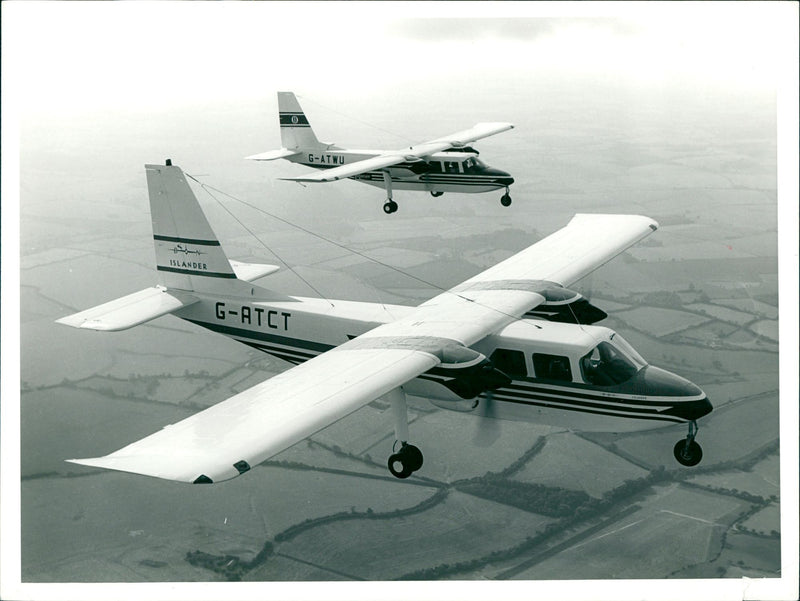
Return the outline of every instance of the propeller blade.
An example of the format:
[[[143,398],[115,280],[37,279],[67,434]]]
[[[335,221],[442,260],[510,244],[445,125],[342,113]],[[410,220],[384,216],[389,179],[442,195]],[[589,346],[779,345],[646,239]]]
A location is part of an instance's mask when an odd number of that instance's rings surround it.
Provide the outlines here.
[[[485,400],[481,400],[480,405],[474,413],[478,418],[476,421],[476,430],[473,438],[473,442],[476,446],[483,447],[488,447],[493,445],[501,436],[501,427],[500,420],[496,418],[496,403],[493,397],[493,391],[487,391]]]

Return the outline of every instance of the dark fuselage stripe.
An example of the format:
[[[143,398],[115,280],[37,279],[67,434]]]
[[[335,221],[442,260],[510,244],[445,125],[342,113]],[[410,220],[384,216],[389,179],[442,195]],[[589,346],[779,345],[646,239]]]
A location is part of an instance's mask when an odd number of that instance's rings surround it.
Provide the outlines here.
[[[193,239],[173,236],[153,235],[154,240],[181,243],[209,246],[220,246],[219,241],[213,240]]]
[[[235,273],[225,273],[204,271],[176,268],[158,265],[156,270],[189,275],[193,275],[218,278],[237,279]]]
[[[302,349],[308,351],[315,351],[319,353],[332,349],[334,345],[326,344],[287,337],[269,333],[250,330],[219,324],[196,320],[189,319],[187,321],[225,335],[234,337],[274,343],[297,349]]]
[[[639,419],[661,421],[667,421],[677,423],[685,423],[687,420],[673,416],[658,414],[640,414],[634,409],[630,410],[626,410],[622,408],[616,411],[592,409],[581,407],[566,405],[558,405],[546,402],[538,402],[527,400],[512,398],[505,398],[495,394],[494,400],[532,406],[537,406],[547,408],[585,413],[595,414],[632,419]]]

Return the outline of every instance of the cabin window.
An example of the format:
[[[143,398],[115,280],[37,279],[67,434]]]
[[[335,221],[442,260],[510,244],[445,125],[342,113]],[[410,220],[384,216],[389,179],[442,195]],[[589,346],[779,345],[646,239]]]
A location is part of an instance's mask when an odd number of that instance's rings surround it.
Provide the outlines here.
[[[535,373],[537,378],[549,379],[565,381],[572,381],[572,377],[569,358],[565,356],[560,356],[541,353],[533,353],[533,364]]]
[[[442,173],[443,171],[443,166],[442,162],[438,161],[431,161],[429,164],[430,168],[430,171],[436,173]]]
[[[625,382],[635,375],[641,367],[619,349],[607,342],[602,342],[581,359],[581,369],[584,379],[587,383],[599,386],[609,386]]]
[[[444,169],[446,173],[459,173],[459,163],[452,161],[444,161]]]
[[[527,370],[525,362],[525,356],[521,351],[498,348],[491,354],[490,359],[495,368],[501,371],[510,377],[527,377]]]

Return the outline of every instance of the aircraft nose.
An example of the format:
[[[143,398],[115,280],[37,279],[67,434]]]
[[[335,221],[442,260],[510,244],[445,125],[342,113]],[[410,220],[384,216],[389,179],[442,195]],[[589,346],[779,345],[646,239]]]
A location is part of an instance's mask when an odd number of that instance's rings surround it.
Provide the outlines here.
[[[494,178],[495,182],[500,185],[507,187],[514,183],[514,178],[508,173],[499,169],[493,168],[487,168],[484,173]]]
[[[713,410],[713,406],[703,391],[695,384],[669,371],[650,365],[641,371],[642,383],[646,395],[658,397],[669,397],[674,400],[671,408],[664,412],[690,421],[698,419],[708,414]],[[685,397],[685,401],[679,399]]]
[[[675,414],[689,421],[695,420],[708,414],[714,409],[707,397],[701,398],[703,399],[692,401],[686,401],[680,404],[675,407]]]

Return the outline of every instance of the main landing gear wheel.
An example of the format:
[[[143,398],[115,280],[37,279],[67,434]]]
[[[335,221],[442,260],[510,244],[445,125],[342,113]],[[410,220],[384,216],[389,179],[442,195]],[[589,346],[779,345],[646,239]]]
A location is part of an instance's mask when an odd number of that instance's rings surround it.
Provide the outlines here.
[[[392,200],[388,200],[383,206],[383,209],[386,214],[391,214],[397,211],[398,209],[398,204]]]
[[[421,468],[423,463],[423,456],[420,450],[415,446],[403,443],[399,452],[391,455],[388,461],[388,468],[395,477],[402,479],[409,477],[414,472]]]
[[[685,466],[690,467],[697,465],[701,460],[703,455],[701,447],[694,439],[698,430],[695,420],[689,423],[689,430],[686,439],[678,441],[675,445],[673,450],[676,460],[681,464]]]
[[[510,206],[512,201],[508,188],[507,188],[505,193],[501,198],[501,204],[502,206],[506,207]]]
[[[442,196],[445,193],[441,191],[431,191],[430,193],[433,198],[434,196],[434,198]]]

